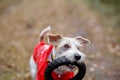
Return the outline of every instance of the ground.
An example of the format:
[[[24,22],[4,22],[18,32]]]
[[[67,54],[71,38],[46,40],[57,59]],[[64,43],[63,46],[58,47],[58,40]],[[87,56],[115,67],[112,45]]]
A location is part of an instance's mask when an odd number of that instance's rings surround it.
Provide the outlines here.
[[[0,16],[0,80],[30,80],[29,75],[29,60],[30,56],[33,52],[33,50],[38,41],[38,37],[41,30],[48,26],[52,26],[52,32],[55,33],[59,33],[64,35],[65,36],[74,37],[79,35],[84,37],[90,39],[91,43],[90,45],[84,47],[83,51],[87,56],[87,58],[85,62],[87,66],[87,72],[85,77],[84,80],[118,80],[120,77],[120,62],[119,64],[120,58],[120,52],[119,54],[120,49],[120,45],[113,40],[117,37],[113,35],[113,31],[111,28],[107,28],[102,25],[103,20],[104,22],[104,17],[96,12],[86,5],[86,3],[82,0],[63,0],[31,0],[11,0],[14,2],[10,2],[6,0],[5,1],[1,0],[0,11],[1,11]]]

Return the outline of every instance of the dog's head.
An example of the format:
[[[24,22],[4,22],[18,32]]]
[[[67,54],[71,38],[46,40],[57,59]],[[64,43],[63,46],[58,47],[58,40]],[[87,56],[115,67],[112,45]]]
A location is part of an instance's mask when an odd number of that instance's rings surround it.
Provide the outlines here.
[[[61,57],[65,56],[67,58],[71,61],[81,62],[85,59],[86,55],[82,52],[81,52],[79,48],[83,46],[84,45],[88,44],[91,42],[89,40],[84,38],[80,36],[74,37],[76,38],[63,37],[62,35],[58,34],[51,34],[49,33],[48,35],[49,43],[53,44],[55,48],[55,58]]]

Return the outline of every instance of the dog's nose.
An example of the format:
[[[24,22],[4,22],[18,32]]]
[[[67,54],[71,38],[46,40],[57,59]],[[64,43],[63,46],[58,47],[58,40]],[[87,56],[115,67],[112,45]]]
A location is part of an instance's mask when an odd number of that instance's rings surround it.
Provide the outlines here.
[[[74,56],[75,60],[80,60],[81,56],[79,54],[75,54]]]

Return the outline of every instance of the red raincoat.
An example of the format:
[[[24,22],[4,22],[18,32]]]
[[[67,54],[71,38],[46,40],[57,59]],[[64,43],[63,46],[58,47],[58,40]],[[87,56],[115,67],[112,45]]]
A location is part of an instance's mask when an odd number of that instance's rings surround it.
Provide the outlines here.
[[[36,76],[36,80],[45,80],[44,77],[44,73],[46,68],[48,64],[48,60],[47,62],[48,57],[50,54],[53,48],[53,45],[49,45],[43,42],[39,42],[41,43],[38,43],[38,46],[37,44],[34,50],[33,57],[37,65],[38,71]],[[73,77],[74,73],[73,75],[73,72],[68,72],[62,73],[64,74],[60,76],[53,72],[52,75],[54,79],[55,80],[68,80]]]

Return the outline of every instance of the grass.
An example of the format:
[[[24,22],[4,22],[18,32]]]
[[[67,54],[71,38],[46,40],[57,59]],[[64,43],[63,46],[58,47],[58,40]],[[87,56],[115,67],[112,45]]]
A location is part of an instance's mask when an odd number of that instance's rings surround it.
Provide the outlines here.
[[[1,13],[10,6],[17,3],[18,2],[20,1],[18,0],[0,0],[0,13]]]
[[[15,75],[11,73],[8,73],[4,75],[0,78],[0,80],[12,80],[12,77]]]

